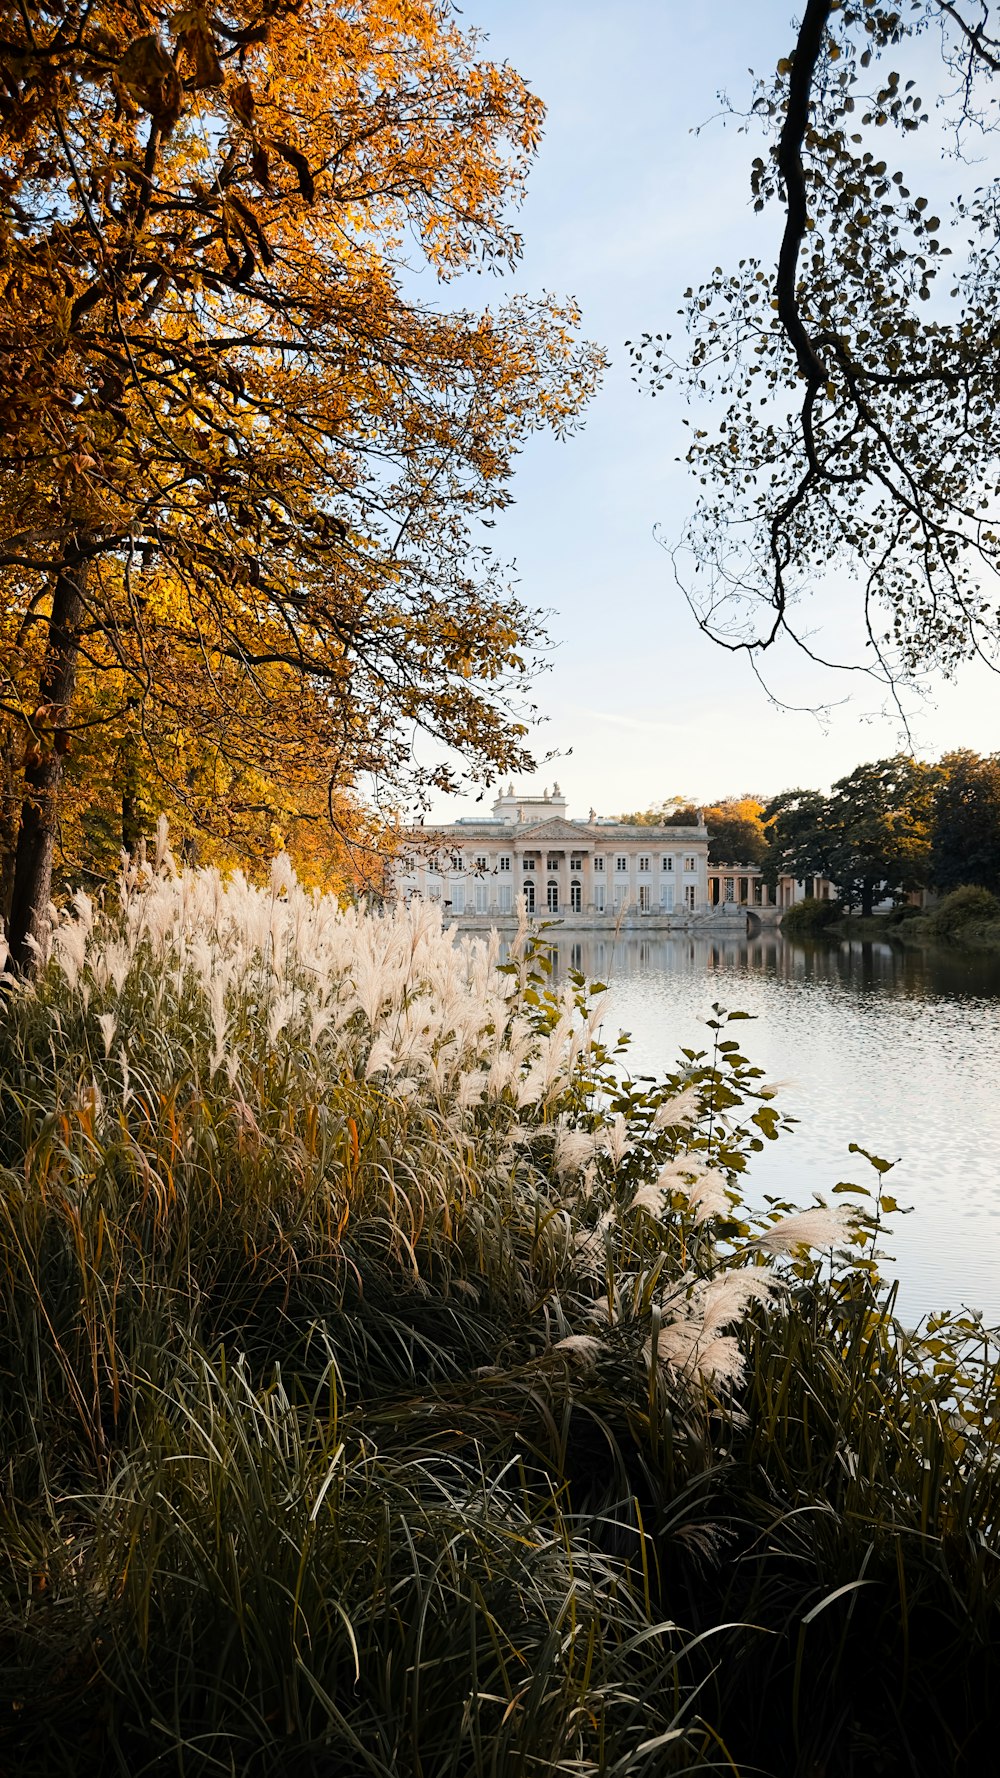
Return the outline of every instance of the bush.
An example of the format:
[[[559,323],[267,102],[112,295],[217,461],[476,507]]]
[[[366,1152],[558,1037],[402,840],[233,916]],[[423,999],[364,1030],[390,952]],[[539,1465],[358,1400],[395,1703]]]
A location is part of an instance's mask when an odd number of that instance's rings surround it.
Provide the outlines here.
[[[963,933],[979,925],[1000,922],[1000,901],[987,889],[974,885],[967,885],[951,891],[930,913],[927,920],[928,935],[939,941],[962,942]]]
[[[892,907],[885,917],[887,926],[902,926],[912,920],[923,917],[923,910],[918,906],[912,903],[901,902]]]
[[[843,904],[838,900],[822,900],[807,897],[802,902],[794,904],[785,911],[781,918],[781,931],[790,938],[817,938],[828,934],[831,928],[839,922],[843,915]]]
[[[545,949],[523,929],[500,967],[495,944],[454,940],[427,906],[366,916],[300,889],[280,859],[265,890],[206,871],[177,874],[164,850],[158,868],[137,867],[108,917],[81,896],[55,931],[51,962],[35,987],[6,983],[0,1035],[0,1423],[6,1472],[0,1579],[0,1766],[22,1778],[150,1773],[251,1778],[526,1778],[541,1770],[578,1778],[658,1778],[675,1770],[892,1772],[959,1769],[957,1747],[1000,1681],[999,1567],[987,1534],[1000,1509],[997,1353],[981,1329],[957,1319],[904,1335],[873,1255],[878,1223],[895,1205],[879,1186],[858,1205],[746,1207],[746,1165],[785,1121],[735,1038],[742,1015],[715,1010],[710,1051],[690,1051],[663,1081],[636,1080],[600,1036],[601,1002],[578,975],[554,988]]]

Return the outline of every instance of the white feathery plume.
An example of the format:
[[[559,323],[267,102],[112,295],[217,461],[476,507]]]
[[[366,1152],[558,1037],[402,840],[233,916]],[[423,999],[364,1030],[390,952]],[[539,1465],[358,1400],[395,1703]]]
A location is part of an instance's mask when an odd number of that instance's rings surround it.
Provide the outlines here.
[[[700,1113],[700,1099],[698,1087],[690,1085],[679,1093],[659,1106],[654,1117],[654,1128],[658,1130],[666,1128],[687,1127],[696,1121]]]
[[[53,936],[53,950],[56,962],[62,971],[71,990],[76,987],[86,960],[88,937],[88,929],[83,920],[71,918],[60,923]],[[4,959],[0,956],[0,969]]]
[[[753,1245],[773,1255],[792,1253],[800,1247],[824,1248],[837,1245],[849,1237],[855,1213],[851,1208],[843,1206],[834,1208],[818,1205],[802,1211],[791,1214],[769,1227],[754,1239]]]
[[[592,1366],[604,1348],[598,1336],[578,1333],[567,1336],[555,1343],[552,1350],[563,1353],[585,1366]]]
[[[624,1114],[618,1113],[609,1125],[605,1125],[600,1135],[600,1145],[616,1168],[620,1166],[626,1155],[632,1151],[634,1145],[628,1136],[628,1126]]]
[[[655,1217],[661,1216],[664,1209],[666,1192],[660,1181],[643,1181],[635,1191],[630,1203],[630,1209],[643,1208]]]
[[[553,1154],[553,1167],[558,1177],[563,1180],[575,1176],[594,1155],[594,1138],[592,1133],[560,1124],[557,1128]]]
[[[117,1028],[117,1017],[112,1013],[108,1012],[98,1016],[97,1022],[101,1032],[105,1056],[110,1056],[111,1045]]]
[[[727,1191],[728,1181],[726,1175],[718,1169],[705,1168],[687,1191],[688,1199],[695,1213],[695,1224],[699,1226],[713,1217],[731,1214],[732,1206]]]

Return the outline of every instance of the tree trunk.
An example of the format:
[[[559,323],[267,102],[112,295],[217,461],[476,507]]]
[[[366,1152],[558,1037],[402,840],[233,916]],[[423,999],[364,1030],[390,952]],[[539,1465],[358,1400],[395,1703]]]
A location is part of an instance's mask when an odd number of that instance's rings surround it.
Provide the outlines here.
[[[21,977],[34,973],[47,942],[53,861],[64,758],[68,744],[67,726],[74,696],[87,564],[79,563],[67,567],[56,579],[46,649],[40,676],[34,738],[26,751],[23,798],[14,867],[8,934],[11,965]]]
[[[862,900],[861,909],[863,918],[871,918],[873,910],[873,897],[874,885],[871,880],[864,880],[862,884]]]

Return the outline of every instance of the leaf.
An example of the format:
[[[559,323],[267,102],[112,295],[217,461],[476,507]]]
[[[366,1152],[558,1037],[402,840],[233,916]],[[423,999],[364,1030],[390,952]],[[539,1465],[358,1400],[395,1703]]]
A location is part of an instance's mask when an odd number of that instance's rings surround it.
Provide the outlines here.
[[[255,101],[249,82],[245,81],[227,90],[227,95],[231,107],[238,119],[249,128],[254,127],[255,115]]]
[[[194,7],[175,15],[176,49],[194,63],[194,73],[189,82],[194,89],[214,88],[223,85],[224,74],[217,47],[205,12],[202,7]]]
[[[165,137],[170,135],[181,111],[183,94],[179,75],[172,60],[154,35],[150,34],[132,41],[119,62],[115,77],[117,86],[127,92],[152,118],[155,125]]]
[[[890,1171],[895,1164],[871,1153],[852,1141],[849,1145],[849,1152],[862,1155],[880,1175]]]
[[[258,184],[267,195],[273,195],[273,187],[270,177],[268,152],[264,144],[259,141],[255,140],[253,145],[251,162],[253,175]]]

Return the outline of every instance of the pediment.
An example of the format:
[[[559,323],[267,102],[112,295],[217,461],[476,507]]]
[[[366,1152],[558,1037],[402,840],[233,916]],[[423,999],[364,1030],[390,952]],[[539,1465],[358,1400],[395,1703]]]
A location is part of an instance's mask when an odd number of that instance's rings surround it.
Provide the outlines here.
[[[557,842],[585,846],[593,843],[593,836],[589,828],[582,828],[559,817],[555,817],[548,820],[532,824],[522,824],[511,830],[513,836],[520,841],[529,839],[543,844]]]

